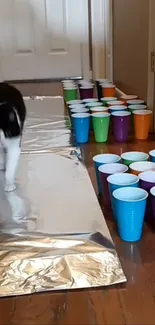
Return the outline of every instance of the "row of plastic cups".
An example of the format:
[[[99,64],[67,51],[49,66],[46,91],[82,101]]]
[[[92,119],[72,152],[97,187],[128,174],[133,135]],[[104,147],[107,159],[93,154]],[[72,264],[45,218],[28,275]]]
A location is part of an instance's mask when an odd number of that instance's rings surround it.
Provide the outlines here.
[[[92,124],[94,132],[95,140],[97,142],[106,142],[108,138],[109,127],[110,123],[110,113],[106,112],[102,113],[93,113],[90,115],[91,114],[83,112],[85,113],[76,113],[71,115],[72,123],[74,131],[75,137],[77,143],[87,143],[89,140],[89,135],[91,119],[92,117]]]
[[[81,100],[82,99],[89,98],[93,98],[94,94],[94,84],[88,81],[81,81],[80,84],[79,91]],[[105,97],[113,97],[115,96],[115,92],[116,86],[109,82],[107,83],[103,83],[101,84],[102,92],[102,96]]]
[[[80,132],[81,133],[89,136],[89,130],[87,129],[88,125],[90,129],[90,120],[88,124],[88,119],[92,118],[92,122],[94,133],[96,143],[97,142],[103,143],[107,141],[109,132],[110,120],[110,113],[108,113],[106,107],[95,107],[91,109],[91,116],[87,111],[86,107],[80,107],[76,109],[71,109],[71,117],[79,120],[76,121],[75,128],[78,122],[78,132],[80,136]],[[111,114],[112,118],[112,123],[113,133],[117,142],[124,142],[128,140],[129,133],[130,129],[130,124],[131,112],[125,111],[117,111],[113,110]],[[152,111],[146,110],[140,110],[134,111],[134,115],[135,137],[138,139],[142,140],[148,138],[149,133],[151,125],[151,117]]]
[[[127,141],[129,134],[130,128],[132,127],[131,122],[132,124],[132,117],[131,112],[127,111],[127,107],[123,106],[110,106],[109,109],[110,114],[111,113],[112,117],[112,121],[113,133],[117,141],[122,142]],[[136,139],[143,140],[147,139],[150,131],[152,118],[152,112],[151,110],[147,110],[145,105],[144,109],[139,109],[133,108],[132,110],[134,126],[135,135]]]
[[[88,98],[81,100],[75,100],[67,102],[68,107],[72,105],[84,105],[89,109],[94,107],[101,106],[107,107],[111,110],[127,110],[127,107],[132,113],[132,111],[137,110],[143,110],[147,108],[147,106],[143,104],[139,104],[125,105],[123,101],[119,101],[116,97],[111,98],[105,97],[106,98],[101,98],[101,102],[100,100],[99,102],[97,98]],[[74,108],[76,108],[75,106]]]
[[[99,170],[101,181],[104,200],[106,204],[111,202],[112,207],[113,215],[117,223],[118,227],[119,234],[122,240],[132,242],[139,240],[141,236],[146,208],[148,193],[144,189],[138,188],[139,184],[139,177],[125,172],[128,172],[128,167],[122,164],[118,163],[99,166]],[[138,212],[138,217],[136,216]]]
[[[102,194],[102,190],[99,172],[98,168],[103,165],[109,164],[120,163],[122,160],[122,164],[128,167],[130,167],[130,170],[133,170],[136,175],[140,172],[147,171],[153,169],[154,165],[150,164],[146,166],[145,167],[145,163],[149,161],[149,156],[150,154],[150,158],[151,162],[155,162],[155,150],[149,151],[149,155],[147,153],[136,151],[132,151],[124,153],[120,156],[115,154],[103,154],[95,155],[93,158],[94,165],[95,169],[96,177],[98,188],[98,195]],[[117,167],[115,164],[116,172],[118,173]],[[139,165],[134,165],[132,164],[136,163]],[[140,162],[142,163],[140,167]]]
[[[150,129],[151,121],[151,116],[152,112],[148,110],[146,111],[147,106],[142,104],[136,105],[130,105],[129,107],[130,111],[134,113],[136,139],[145,139],[149,136],[148,135]],[[95,99],[93,97],[91,101],[91,99],[86,99],[82,101],[76,100],[78,101],[72,101],[77,103],[79,104],[74,104],[75,106],[69,105],[71,109],[75,109],[72,113],[88,112],[85,108],[89,108],[93,113],[98,112],[106,112],[108,108],[100,106],[102,104]],[[118,105],[113,105],[111,104],[116,102],[112,101],[110,102],[109,103],[109,109],[110,113],[112,113],[116,111],[123,111],[127,110],[127,106],[122,105],[116,106]],[[119,113],[121,114],[115,114],[115,119],[120,120],[122,121],[122,126],[123,128],[123,119],[126,120],[126,124],[130,125],[128,121],[130,117],[129,114],[123,113]],[[126,141],[128,132],[124,132],[127,133],[121,138],[123,139],[117,137],[118,133],[116,129],[116,139],[118,141]],[[125,131],[128,128],[124,128]]]
[[[88,98],[82,99],[69,100],[67,103],[68,108],[72,105],[77,105],[82,104],[87,106],[90,105],[91,106],[95,105],[99,105],[108,106],[107,104],[113,105],[112,104],[112,102],[116,102],[117,101],[117,97],[105,97],[101,98],[100,102],[97,98],[92,98],[86,97]]]
[[[133,190],[131,187],[139,187],[139,180],[138,176],[126,173],[128,171],[128,167],[120,162],[121,157],[117,155],[109,154],[97,155],[99,156],[94,157],[95,167],[97,167],[99,159],[98,157],[100,156],[100,164],[102,159],[102,165],[98,168],[96,168],[96,172],[100,188],[100,181],[104,200],[104,202],[109,205],[111,200],[114,217],[117,220],[120,236],[123,240],[130,241],[134,241],[139,240],[141,236],[144,217],[146,209],[146,201],[149,193],[143,190],[147,190],[155,184],[155,172],[141,173],[140,175],[141,181],[141,185],[142,189]],[[132,152],[134,153],[126,153],[124,159],[124,163],[126,160],[127,166],[132,160],[136,159],[147,159],[148,155],[144,153]],[[122,187],[126,187],[129,189],[125,192],[121,191],[117,193],[114,191]],[[154,184],[152,180],[150,185],[149,183],[153,178],[154,174]],[[139,215],[137,220],[137,210]],[[148,177],[150,173],[151,177]],[[118,195],[114,195],[114,193]]]
[[[74,85],[68,84],[63,87],[63,94],[65,102],[67,102],[71,100],[76,100],[78,97],[78,89],[77,85]],[[79,92],[81,100],[89,98],[93,98],[94,94],[94,86],[93,84],[89,84],[89,85],[84,84],[79,87]]]

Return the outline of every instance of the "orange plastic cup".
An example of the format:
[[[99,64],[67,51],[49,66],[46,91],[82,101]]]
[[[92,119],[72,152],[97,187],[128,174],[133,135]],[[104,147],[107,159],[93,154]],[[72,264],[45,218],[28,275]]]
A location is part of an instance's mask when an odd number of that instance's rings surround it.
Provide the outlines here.
[[[147,139],[148,137],[151,126],[152,114],[152,112],[153,111],[145,109],[147,110],[139,110],[133,111],[134,119],[134,123],[135,135],[136,139],[143,140]]]
[[[110,84],[103,84],[102,87],[102,91],[103,97],[115,97],[115,90],[116,86],[112,84],[108,83]]]

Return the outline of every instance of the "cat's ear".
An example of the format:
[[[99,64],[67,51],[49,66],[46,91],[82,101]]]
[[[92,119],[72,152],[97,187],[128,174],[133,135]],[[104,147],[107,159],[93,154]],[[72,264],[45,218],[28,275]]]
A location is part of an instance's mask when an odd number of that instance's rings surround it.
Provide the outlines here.
[[[9,115],[9,120],[10,122],[14,122],[15,120],[15,114],[12,112],[10,112]]]

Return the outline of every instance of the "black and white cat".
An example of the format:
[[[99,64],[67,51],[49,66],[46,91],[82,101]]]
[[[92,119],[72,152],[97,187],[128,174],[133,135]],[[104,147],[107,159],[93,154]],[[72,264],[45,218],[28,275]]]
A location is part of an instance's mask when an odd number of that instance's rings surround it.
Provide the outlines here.
[[[0,83],[0,146],[1,144],[0,153],[0,169],[5,170],[5,191],[9,192],[15,190],[16,186],[15,185],[15,177],[19,161],[21,149],[21,140],[24,123],[26,116],[26,109],[23,98],[19,90],[12,86],[6,83]]]

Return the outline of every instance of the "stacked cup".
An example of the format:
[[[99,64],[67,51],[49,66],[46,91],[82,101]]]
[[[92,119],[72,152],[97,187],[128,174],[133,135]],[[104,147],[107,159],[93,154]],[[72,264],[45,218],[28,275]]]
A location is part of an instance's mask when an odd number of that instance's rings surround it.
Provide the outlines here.
[[[69,101],[66,103],[67,105],[68,110],[68,114],[70,118],[71,126],[72,124],[72,119],[71,115],[74,113],[80,113],[89,111],[85,108],[85,106],[82,102],[81,100],[71,100],[73,101]]]
[[[104,106],[108,106],[108,103],[111,103],[112,105],[112,103],[117,101],[117,97],[101,97],[100,101],[102,102]]]
[[[138,187],[139,185],[139,180],[138,176],[130,174],[131,173],[119,173],[111,175],[107,178],[109,190],[111,202],[113,213],[114,218],[116,221],[115,204],[115,203],[113,195],[112,195],[115,190],[123,187]]]
[[[86,112],[83,112],[79,113],[74,113],[71,115],[73,127],[75,138],[76,143],[80,144],[87,143],[89,139],[90,123],[90,114]]]
[[[102,85],[102,95],[103,99],[105,97],[115,97],[115,94],[116,86],[111,83],[105,83],[103,84]]]
[[[106,84],[111,84],[111,82],[107,79],[98,79],[96,80],[96,84],[98,99],[100,100],[101,99],[103,95],[102,94],[102,86]]]
[[[67,101],[77,100],[78,96],[78,90],[77,86],[74,81],[70,80],[68,80],[64,81],[66,80],[62,81],[63,90],[63,94],[65,103],[69,102]]]
[[[79,92],[81,100],[84,100],[88,98],[93,98],[94,96],[94,84],[90,81],[81,80],[79,84]]]

